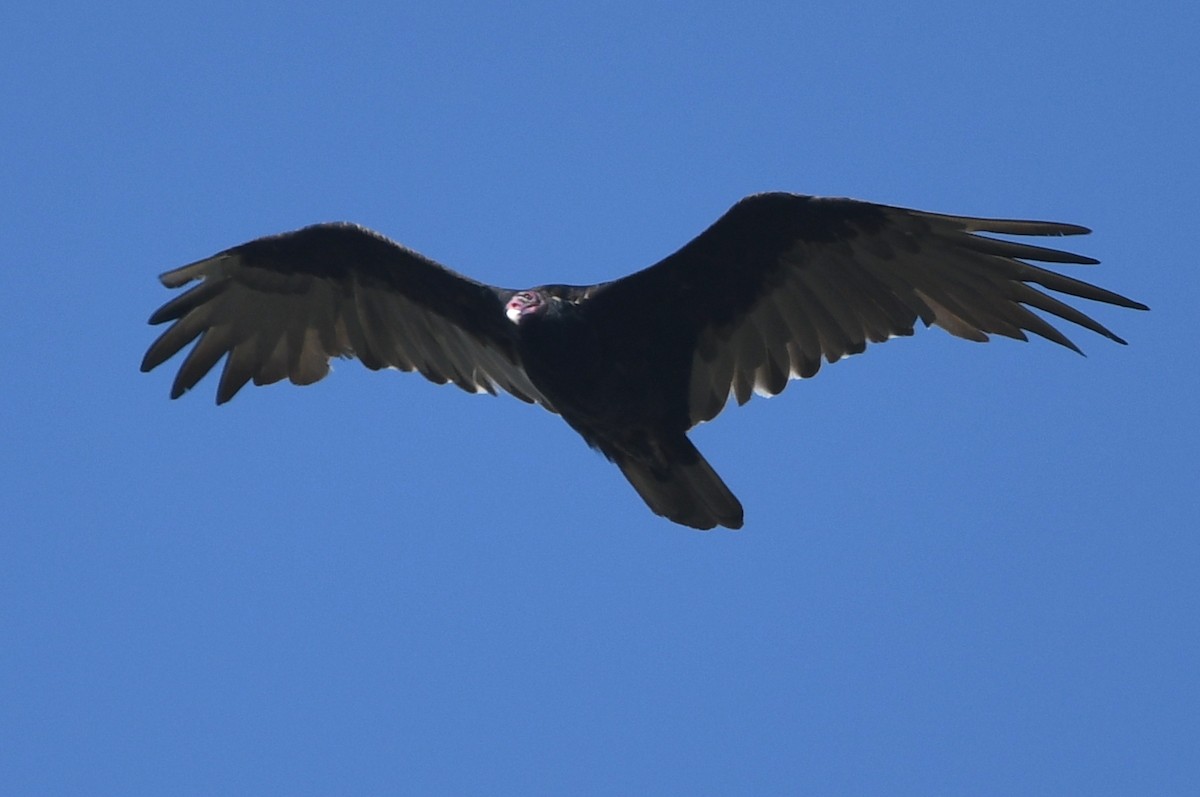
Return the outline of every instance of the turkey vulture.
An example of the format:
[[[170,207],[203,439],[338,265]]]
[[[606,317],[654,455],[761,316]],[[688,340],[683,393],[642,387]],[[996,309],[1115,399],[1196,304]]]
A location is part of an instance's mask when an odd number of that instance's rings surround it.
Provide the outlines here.
[[[588,286],[551,284],[521,291],[474,282],[368,229],[349,223],[326,223],[251,241],[161,275],[169,289],[200,281],[156,310],[148,323],[175,322],[149,347],[140,369],[149,372],[197,339],[174,379],[170,397],[179,398],[225,357],[216,403],[228,402],[247,382],[310,384],[326,376],[332,356],[356,357],[370,369],[396,368],[475,392],[505,391],[557,414],[615,464],[654,513],[697,529],[743,526],[743,506],[685,435],[692,426],[716,417],[731,395],[742,405],[754,394],[778,395],[792,378],[814,376],[821,364],[864,351],[867,344],[913,333],[916,320],[973,341],[987,341],[989,332],[1026,341],[1026,330],[1079,352],[1071,341],[1029,307],[1125,343],[1097,321],[1036,287],[1128,308],[1148,309],[1134,300],[1029,263],[1096,264],[1097,260],[1054,249],[978,235],[1055,236],[1088,233],[1086,228],[1062,223],[949,216],[846,199],[764,192],[741,200],[702,234],[654,266],[614,281]]]

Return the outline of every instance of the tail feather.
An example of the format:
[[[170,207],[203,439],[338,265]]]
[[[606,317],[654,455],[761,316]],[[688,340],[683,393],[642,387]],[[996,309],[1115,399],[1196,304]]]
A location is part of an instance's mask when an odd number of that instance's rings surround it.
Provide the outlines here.
[[[652,511],[677,523],[704,530],[710,529],[718,525],[733,529],[741,528],[743,524],[743,508],[738,500],[690,441],[684,436],[679,441],[665,448],[666,462],[650,463],[619,453],[611,457]]]

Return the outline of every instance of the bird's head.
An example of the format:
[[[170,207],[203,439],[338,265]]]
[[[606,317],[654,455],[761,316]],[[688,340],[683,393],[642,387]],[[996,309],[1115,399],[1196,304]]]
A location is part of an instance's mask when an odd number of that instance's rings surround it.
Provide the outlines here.
[[[536,290],[526,290],[515,293],[506,304],[505,313],[509,320],[515,324],[519,325],[528,318],[537,316],[545,313],[549,305],[549,298],[541,292]]]

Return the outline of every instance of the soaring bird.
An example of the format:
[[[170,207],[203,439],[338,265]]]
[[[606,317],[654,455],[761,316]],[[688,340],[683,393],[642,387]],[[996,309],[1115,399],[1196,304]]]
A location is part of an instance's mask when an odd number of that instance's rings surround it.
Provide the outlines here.
[[[694,529],[743,526],[743,506],[687,437],[688,429],[719,414],[731,396],[742,405],[755,394],[775,396],[794,378],[814,376],[820,367],[890,338],[912,335],[917,320],[968,340],[986,342],[990,333],[1025,340],[1027,331],[1079,352],[1079,348],[1031,307],[1124,344],[1117,334],[1047,291],[1134,309],[1147,307],[1123,296],[1032,263],[1097,264],[1088,256],[982,235],[1058,236],[1088,233],[1072,224],[945,215],[842,198],[764,192],[742,199],[699,236],[653,266],[609,282],[587,286],[554,284],[519,290],[495,287],[469,279],[371,230],[349,223],[324,223],[251,241],[161,275],[168,289],[198,283],[162,306],[148,319],[151,324],[173,322],[148,350],[140,368],[149,372],[198,339],[175,376],[170,397],[183,395],[225,357],[215,399],[226,403],[248,382],[310,384],[326,376],[332,357],[356,357],[369,369],[415,370],[435,382],[493,394],[499,389],[558,414],[592,446],[614,462],[653,512]]]

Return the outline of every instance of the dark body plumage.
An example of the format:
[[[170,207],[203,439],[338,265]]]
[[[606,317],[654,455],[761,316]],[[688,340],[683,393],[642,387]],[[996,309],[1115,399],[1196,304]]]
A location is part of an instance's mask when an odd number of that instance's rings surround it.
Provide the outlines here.
[[[1066,235],[1088,232],[1077,225],[948,216],[849,200],[776,193],[746,197],[691,243],[650,268],[614,281],[591,286],[552,285],[521,291],[490,287],[459,275],[373,232],[348,224],[324,224],[253,241],[162,275],[168,288],[202,280],[153,314],[150,323],[175,322],[148,350],[141,368],[151,370],[199,338],[176,376],[171,397],[179,397],[226,356],[216,398],[224,403],[249,381],[308,384],[325,376],[332,356],[355,356],[369,367],[417,370],[436,383],[452,382],[474,393],[500,389],[558,413],[592,445],[614,461],[654,512],[694,528],[741,527],[742,506],[686,437],[687,429],[718,414],[731,394],[742,404],[754,394],[781,393],[790,378],[812,376],[820,366],[895,336],[911,335],[918,320],[978,342],[993,333],[1024,340],[1026,330],[1078,351],[1077,347],[1029,306],[1123,343],[1120,338],[1086,315],[1033,286],[1128,308],[1145,309],[1143,304],[1028,262],[1092,264],[1094,259],[977,234]]]

